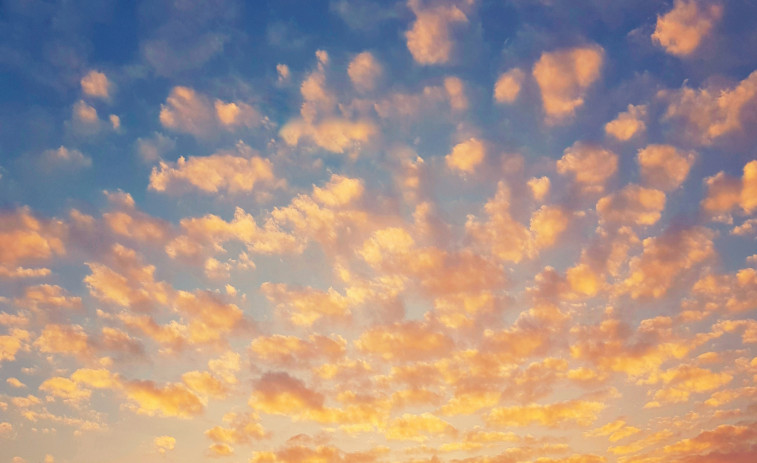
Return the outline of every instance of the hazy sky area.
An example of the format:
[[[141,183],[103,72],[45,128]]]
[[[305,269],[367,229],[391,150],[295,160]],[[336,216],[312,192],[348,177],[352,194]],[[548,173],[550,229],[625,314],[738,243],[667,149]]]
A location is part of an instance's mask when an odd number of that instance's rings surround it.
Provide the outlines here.
[[[757,1],[697,0],[268,0],[0,0],[0,463],[755,463],[757,456]]]

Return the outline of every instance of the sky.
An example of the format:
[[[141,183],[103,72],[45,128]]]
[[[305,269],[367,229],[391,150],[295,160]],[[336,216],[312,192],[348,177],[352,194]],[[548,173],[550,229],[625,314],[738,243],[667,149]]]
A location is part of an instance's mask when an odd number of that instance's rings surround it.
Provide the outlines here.
[[[287,0],[246,2],[239,0],[2,0],[0,4],[0,463],[752,463],[757,460],[757,31],[757,3],[747,1],[659,0]]]

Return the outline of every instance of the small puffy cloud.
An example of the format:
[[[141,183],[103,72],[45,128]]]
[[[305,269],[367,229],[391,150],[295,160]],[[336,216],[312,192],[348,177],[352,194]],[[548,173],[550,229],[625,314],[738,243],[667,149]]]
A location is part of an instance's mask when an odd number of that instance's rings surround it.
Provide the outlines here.
[[[291,73],[289,67],[285,64],[276,64],[276,69],[278,77],[277,82],[281,85],[288,83],[291,77]]]
[[[56,255],[64,255],[66,251],[64,242],[65,228],[61,222],[54,220],[45,220],[36,218],[27,206],[13,211],[0,212],[0,267],[13,266],[22,262],[48,259]]]
[[[322,148],[335,153],[344,153],[349,150],[358,149],[372,140],[378,133],[378,127],[371,121],[366,119],[354,121],[338,117],[331,117],[317,123],[308,123],[302,119],[295,119],[289,122],[281,128],[280,134],[285,143],[291,146],[296,146],[303,140],[309,140]]]
[[[454,23],[467,23],[468,19],[464,12],[454,5],[442,5],[431,7],[423,7],[420,1],[414,0],[409,0],[408,5],[417,16],[411,28],[406,32],[407,46],[416,62],[426,65],[444,64],[450,61],[453,52],[454,44],[451,34],[451,29]]]
[[[174,437],[164,435],[154,438],[153,442],[158,453],[164,455],[175,448],[176,441]]]
[[[133,250],[117,244],[111,248],[111,255],[116,264],[113,268],[101,263],[88,262],[91,273],[84,278],[84,282],[89,289],[91,296],[104,303],[113,304],[123,307],[128,307],[134,310],[143,311],[160,304],[167,304],[172,294],[171,288],[164,282],[155,280],[155,265],[143,265],[142,258]]]
[[[232,130],[237,127],[241,127],[254,128],[259,124],[262,118],[258,112],[250,105],[242,102],[231,102],[227,103],[220,100],[215,100],[214,105],[216,112],[216,116],[222,127],[228,130]]]
[[[135,403],[133,408],[137,413],[151,416],[158,415],[171,417],[190,418],[203,412],[204,406],[200,399],[188,388],[182,384],[178,383],[161,386],[151,381],[131,381],[124,384],[125,391],[127,398]]]
[[[645,120],[647,116],[647,109],[646,105],[629,105],[627,111],[619,113],[617,118],[607,123],[604,128],[606,133],[621,141],[626,141],[639,134],[643,133],[646,129],[646,125]]]
[[[92,348],[89,341],[89,337],[82,327],[78,325],[47,324],[37,339],[35,340],[34,344],[42,353],[57,353],[86,356],[92,353]]]
[[[22,350],[28,349],[28,342],[32,335],[26,330],[15,328],[5,335],[0,335],[0,364],[4,361],[14,361],[18,352]]]
[[[122,191],[114,192],[105,191],[105,195],[114,209],[103,214],[103,220],[115,234],[144,242],[156,243],[164,243],[171,234],[171,227],[169,223],[163,220],[145,213],[137,209],[131,195]]]
[[[738,207],[747,215],[757,209],[757,159],[746,164],[743,169],[743,175],[741,179],[732,177],[722,172],[704,180],[707,187],[707,194],[701,205],[706,212],[715,215],[727,213]]]
[[[333,174],[328,183],[322,187],[314,186],[312,195],[314,200],[328,207],[338,207],[345,206],[360,198],[363,194],[364,190],[363,182],[359,179],[345,177],[337,174]]]
[[[82,78],[80,82],[84,94],[88,96],[106,99],[110,98],[110,91],[112,84],[104,73],[94,70],[92,70]]]
[[[205,432],[206,436],[212,440],[217,444],[225,445],[232,444],[242,444],[265,437],[267,434],[264,428],[258,421],[257,417],[254,413],[246,414],[229,413],[223,416],[223,420],[228,426],[216,426],[210,429]]]
[[[159,118],[162,125],[165,127],[198,135],[207,135],[213,126],[215,126],[215,114],[208,98],[187,87],[176,86],[172,89],[170,95],[167,97],[166,104],[162,105]]]
[[[481,222],[470,216],[466,224],[466,230],[479,244],[491,246],[491,252],[500,259],[517,263],[530,253],[529,247],[530,237],[529,229],[512,217],[510,210],[510,191],[504,182],[499,182],[497,191],[494,197],[489,200],[484,207],[488,218],[488,222]]]
[[[589,437],[600,436],[606,436],[610,442],[616,442],[630,436],[641,432],[641,430],[633,426],[627,425],[626,421],[621,419],[606,424],[598,428],[584,433],[584,435]]]
[[[641,174],[644,181],[649,186],[667,191],[673,190],[677,188],[684,182],[688,175],[691,167],[697,156],[692,152],[684,152],[670,145],[650,145],[638,151],[637,157],[637,161],[641,169]]]
[[[561,208],[556,206],[545,206],[541,207],[536,211],[531,216],[529,229],[532,235],[532,247],[536,250],[548,248],[554,245],[568,226],[570,219],[569,215]]]
[[[70,149],[63,146],[58,147],[60,148],[47,150],[43,152],[42,159],[47,169],[50,170],[61,167],[75,169],[92,166],[92,162],[91,158],[85,155],[80,151],[76,149]]]
[[[355,56],[348,66],[347,73],[354,87],[359,91],[364,92],[368,92],[374,89],[377,83],[381,77],[383,72],[382,66],[374,56],[369,52],[365,51]]]
[[[187,188],[196,189],[206,194],[225,193],[234,194],[251,192],[255,186],[261,183],[269,183],[274,180],[273,167],[271,161],[256,155],[245,145],[240,145],[238,152],[222,151],[209,156],[202,157],[190,156],[189,158],[181,157],[175,163],[161,162],[151,171],[149,189],[161,192],[177,192]]]
[[[24,290],[24,295],[15,301],[17,305],[34,310],[52,311],[64,309],[77,309],[81,308],[81,297],[70,296],[66,290],[58,285],[40,284],[41,285],[27,286]]]
[[[6,383],[12,387],[17,388],[26,388],[26,385],[16,378],[14,377],[10,377],[6,379]]]
[[[527,184],[531,191],[532,195],[536,201],[542,201],[548,194],[550,190],[551,182],[549,178],[545,176],[541,177],[534,177],[528,180]]]
[[[564,49],[552,52],[544,52],[534,66],[532,73],[541,91],[543,106],[548,123],[560,123],[573,116],[576,110],[584,104],[584,97],[589,87],[599,78],[604,58],[604,51],[598,44],[568,49]]]
[[[563,175],[572,175],[584,192],[603,192],[606,181],[615,174],[618,168],[618,156],[608,149],[578,141],[565,150],[562,158],[556,162],[557,172]]]
[[[114,114],[110,114],[112,115],[109,115],[109,120],[111,123],[112,128],[116,131],[120,129],[121,124],[120,117]]]
[[[257,411],[270,414],[290,415],[304,413],[314,410],[319,410],[323,408],[324,396],[308,388],[304,382],[283,372],[269,372],[264,375],[255,383],[253,392],[249,400],[249,405]]]
[[[451,108],[455,111],[462,111],[468,108],[468,100],[465,91],[465,84],[460,78],[451,76],[445,78],[443,84],[449,100]]]
[[[344,319],[350,315],[350,308],[347,299],[332,288],[327,291],[323,291],[309,287],[301,288],[291,288],[284,284],[267,283],[261,284],[261,291],[270,301],[276,304],[277,309],[284,314],[294,324],[300,326],[309,326],[322,318],[335,320]]]
[[[755,71],[732,88],[704,87],[697,90],[685,86],[679,90],[660,92],[659,96],[670,103],[662,119],[672,121],[680,125],[682,134],[687,140],[698,144],[709,145],[729,134],[744,131],[744,127],[754,122],[754,112],[757,107],[757,71]]]
[[[501,104],[512,103],[516,100],[520,93],[525,76],[524,72],[518,68],[513,68],[499,75],[494,87],[494,99],[496,102]]]
[[[84,399],[88,399],[91,395],[91,391],[87,389],[81,389],[77,383],[67,378],[59,377],[54,377],[46,379],[39,387],[39,390],[45,392],[54,397],[55,397],[76,402]]]
[[[724,372],[716,373],[709,370],[689,365],[683,364],[679,366],[660,373],[660,379],[663,383],[664,387],[656,391],[653,397],[653,401],[646,404],[644,408],[653,408],[658,407],[664,404],[669,404],[685,402],[689,400],[691,394],[706,392],[714,390],[730,382],[734,376]]]
[[[404,361],[436,358],[450,352],[454,346],[454,342],[450,337],[427,324],[413,321],[384,326],[377,326],[364,332],[355,343],[356,348],[363,352],[379,356],[388,361]]]
[[[422,442],[428,439],[430,434],[432,436],[445,435],[456,435],[456,430],[452,425],[445,421],[430,413],[425,413],[418,415],[408,414],[406,413],[389,423],[386,433],[387,440],[412,440]]]
[[[262,362],[282,368],[300,366],[316,360],[323,360],[333,362],[343,356],[346,350],[346,341],[339,336],[333,338],[317,334],[310,335],[307,340],[292,336],[276,334],[269,336],[259,337],[252,341],[250,348],[251,353]]]
[[[581,426],[587,426],[596,420],[600,412],[605,408],[605,403],[579,400],[568,401],[545,405],[531,404],[523,406],[493,408],[487,418],[487,423],[494,426],[511,427],[523,427],[535,424],[550,427],[556,427],[567,424],[574,423]]]
[[[678,276],[702,262],[714,256],[715,252],[712,240],[713,232],[708,229],[698,227],[682,229],[669,229],[660,236],[643,239],[643,254],[631,259],[629,276],[623,283],[624,291],[629,292],[632,298],[659,298],[665,295],[672,286]]]
[[[100,120],[96,109],[83,100],[80,100],[75,103],[72,109],[72,114],[73,126],[76,131],[85,134],[93,134],[99,131],[101,127]]]
[[[486,156],[486,146],[482,141],[475,138],[471,138],[454,146],[451,152],[445,158],[445,162],[450,169],[457,170],[463,173],[473,173],[478,165],[482,163]]]
[[[10,437],[13,433],[13,427],[12,423],[8,422],[0,422],[0,437]]]
[[[658,16],[655,29],[651,37],[653,41],[663,47],[669,53],[683,58],[693,53],[710,33],[715,23],[720,20],[723,10],[722,5],[712,2],[706,2],[698,0],[675,0],[673,9],[662,16]]]
[[[662,191],[631,184],[620,190],[602,198],[597,202],[596,207],[600,223],[606,224],[611,223],[617,225],[653,225],[659,220],[666,203],[666,196]]]
[[[136,144],[136,150],[141,159],[145,162],[152,163],[162,159],[164,154],[173,150],[176,146],[175,140],[156,131],[151,138],[138,138]]]
[[[233,130],[239,127],[253,128],[260,124],[262,119],[259,113],[251,106],[243,102],[225,102],[221,100],[215,100],[212,104],[208,97],[188,87],[178,86],[172,89],[161,109],[159,118],[162,125],[167,128],[201,137],[211,136],[219,128]]]

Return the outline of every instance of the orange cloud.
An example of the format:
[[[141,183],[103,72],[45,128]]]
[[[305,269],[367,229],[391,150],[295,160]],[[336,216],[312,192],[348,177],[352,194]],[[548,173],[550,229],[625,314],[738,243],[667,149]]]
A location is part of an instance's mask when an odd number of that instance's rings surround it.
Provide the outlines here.
[[[149,189],[161,192],[177,192],[192,188],[208,194],[226,192],[230,194],[249,193],[259,184],[271,184],[275,180],[271,161],[254,154],[252,150],[242,143],[238,145],[236,152],[220,152],[210,156],[185,158],[181,156],[176,163],[160,162],[159,167],[154,167],[150,176]]]
[[[532,73],[541,91],[543,106],[547,122],[552,123],[558,123],[563,122],[574,115],[575,111],[584,104],[584,98],[589,87],[599,78],[604,58],[604,51],[599,45],[589,45],[570,49],[564,49],[551,52],[544,52],[534,66]]]
[[[523,406],[493,408],[487,418],[487,424],[494,426],[508,426],[521,427],[535,424],[551,427],[555,427],[573,422],[578,425],[583,426],[589,425],[596,420],[598,415],[605,407],[603,403],[578,400],[572,400],[545,405],[531,404]]]
[[[436,358],[450,352],[454,345],[453,340],[445,334],[435,329],[427,323],[411,321],[390,325],[373,327],[362,333],[359,339],[354,344],[360,351],[378,356],[388,361],[404,361]]]
[[[627,141],[639,134],[643,133],[646,129],[646,125],[645,120],[647,116],[647,109],[646,105],[639,105],[635,106],[629,104],[627,111],[619,113],[615,119],[607,123],[604,128],[606,133],[621,141]]]
[[[456,23],[467,23],[468,19],[464,12],[454,5],[441,5],[434,7],[424,8],[420,2],[415,0],[409,0],[408,5],[416,15],[416,19],[411,28],[406,32],[407,46],[416,62],[426,65],[439,64],[444,64],[450,61],[453,52],[454,42],[451,36],[451,26]]]
[[[651,38],[669,53],[678,56],[684,57],[693,53],[699,46],[703,39],[709,35],[715,23],[722,17],[723,6],[716,3],[709,4],[695,0],[675,0],[674,8],[663,16],[658,16],[656,26]]]
[[[125,392],[129,400],[134,402],[133,410],[138,413],[152,416],[157,415],[171,417],[190,418],[201,414],[204,410],[204,406],[200,399],[184,385],[177,383],[170,383],[164,386],[160,386],[151,381],[129,381],[124,384]]]

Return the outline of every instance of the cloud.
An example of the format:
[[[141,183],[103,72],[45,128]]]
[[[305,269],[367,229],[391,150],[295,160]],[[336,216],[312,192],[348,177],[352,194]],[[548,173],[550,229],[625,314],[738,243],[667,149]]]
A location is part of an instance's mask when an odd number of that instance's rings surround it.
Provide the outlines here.
[[[275,179],[271,161],[256,155],[247,145],[239,144],[236,151],[222,151],[209,156],[201,157],[192,156],[188,158],[180,157],[176,163],[161,162],[151,171],[149,188],[159,192],[177,193],[187,189],[195,189],[207,194],[223,193],[236,194],[252,192],[256,185],[263,183],[272,184]]]
[[[76,149],[69,149],[63,146],[56,149],[44,150],[42,157],[42,161],[46,164],[45,169],[50,170],[61,167],[66,168],[77,169],[92,166],[92,159]]]
[[[536,201],[541,201],[548,195],[550,190],[551,184],[549,177],[544,176],[542,177],[534,177],[528,180],[527,184],[530,189],[533,196]]]
[[[154,439],[153,442],[157,451],[160,455],[164,455],[171,451],[175,449],[176,440],[175,438],[167,435],[162,435],[164,436],[159,436]]]
[[[291,77],[291,73],[289,67],[285,64],[278,63],[276,67],[278,78],[277,82],[281,85],[288,83]]]
[[[570,147],[565,149],[563,157],[556,162],[557,172],[563,175],[572,174],[576,182],[584,192],[603,192],[606,181],[616,173],[618,168],[618,156],[611,151],[588,143],[577,141]]]
[[[692,54],[700,45],[703,39],[709,35],[713,27],[721,18],[724,6],[713,2],[704,2],[697,0],[675,0],[673,9],[662,16],[658,16],[654,32],[651,37],[653,41],[663,47],[669,53],[681,57],[685,57]]]
[[[324,399],[323,395],[308,388],[304,382],[283,372],[270,372],[265,374],[255,383],[253,392],[249,400],[249,405],[257,411],[268,414],[294,415],[306,413],[310,410],[317,410],[323,408]]]
[[[525,76],[524,72],[518,68],[513,68],[499,75],[494,87],[494,100],[498,103],[502,104],[513,103],[517,98],[520,93]]]
[[[276,305],[277,310],[281,311],[293,324],[300,326],[310,326],[321,318],[332,320],[346,319],[350,314],[350,308],[347,299],[331,288],[327,292],[308,287],[291,289],[285,284],[277,284],[266,282],[261,285],[261,291],[268,299]]]
[[[347,69],[348,75],[354,87],[361,92],[370,92],[375,88],[377,83],[382,76],[383,70],[381,65],[375,57],[369,52],[365,51],[355,56],[349,64]]]
[[[166,241],[173,232],[170,224],[166,221],[149,215],[137,209],[131,194],[120,191],[114,192],[104,191],[105,195],[114,210],[103,214],[103,219],[105,223],[115,234],[138,241],[160,245]]]
[[[464,12],[454,5],[441,5],[433,7],[423,7],[419,1],[409,0],[408,5],[417,17],[411,28],[405,34],[408,49],[417,63],[426,65],[445,64],[450,61],[454,47],[454,42],[451,36],[451,27],[456,23],[467,23],[468,19]]]
[[[90,398],[91,391],[84,389],[80,389],[75,382],[63,377],[53,377],[47,379],[39,386],[39,390],[47,393],[54,397],[57,397],[65,400],[75,402]]]
[[[624,291],[629,292],[634,299],[641,298],[660,298],[665,295],[675,282],[678,276],[715,255],[712,239],[713,231],[700,227],[678,229],[670,228],[659,236],[643,239],[643,251],[641,255],[633,258],[629,264],[630,270],[629,275],[623,283]]]
[[[200,414],[204,411],[204,406],[200,399],[185,386],[179,383],[170,383],[163,386],[158,385],[152,381],[135,381],[124,382],[124,387],[127,398],[134,403],[134,409],[136,413],[152,416],[161,416],[185,418],[191,418]]]
[[[239,101],[227,102],[217,99],[212,103],[208,97],[188,87],[176,86],[171,91],[161,109],[159,117],[161,124],[165,127],[176,131],[188,133],[198,137],[209,137],[215,134],[220,129],[232,131],[240,127],[253,128],[257,127],[262,121],[261,115],[249,104]]]
[[[89,357],[93,352],[88,335],[81,325],[47,324],[44,328],[39,336],[34,342],[34,346],[38,348],[40,352],[47,353],[55,353],[75,355],[83,357]]]
[[[604,51],[598,44],[543,53],[532,69],[532,73],[541,91],[543,106],[547,122],[551,124],[562,123],[574,115],[575,111],[584,104],[584,98],[589,87],[599,78],[604,59]]]
[[[373,327],[363,333],[354,344],[360,351],[378,356],[388,361],[400,361],[419,360],[437,358],[451,351],[455,342],[447,335],[435,329],[430,324],[413,321]]]
[[[695,153],[682,151],[670,145],[650,145],[640,150],[637,155],[637,162],[641,169],[641,175],[647,185],[667,191],[674,190],[681,186],[688,176],[690,169],[696,158]]]
[[[22,298],[17,298],[15,301],[18,306],[28,308],[37,311],[50,311],[78,309],[82,308],[82,301],[80,297],[72,296],[63,288],[57,285],[41,284],[40,285],[28,286],[24,289],[24,294]]]
[[[732,177],[722,172],[704,180],[707,187],[707,194],[701,205],[704,211],[714,215],[730,212],[737,207],[741,209],[743,213],[748,214],[757,209],[757,161],[751,161],[743,167],[743,175],[741,179]]]
[[[339,335],[333,338],[317,334],[310,335],[307,340],[292,336],[276,334],[271,336],[259,337],[252,341],[250,348],[251,353],[262,362],[281,368],[293,368],[306,365],[317,360],[333,362],[344,356],[346,349],[346,340]]]
[[[343,153],[354,150],[358,151],[378,135],[378,129],[374,123],[366,119],[355,121],[335,117],[325,119],[321,122],[314,124],[309,124],[300,119],[295,119],[289,122],[281,128],[280,135],[289,146],[297,146],[301,140],[309,140],[322,148],[335,153]]]
[[[730,89],[719,86],[706,86],[696,90],[685,86],[678,90],[661,91],[658,96],[669,103],[667,108],[662,120],[672,121],[683,139],[690,143],[709,145],[724,139],[726,135],[745,135],[744,127],[754,122],[754,111],[757,106],[757,71],[755,71]]]
[[[500,259],[517,263],[529,254],[529,231],[524,225],[513,218],[510,212],[510,191],[504,182],[499,182],[496,194],[485,204],[484,208],[489,220],[485,222],[476,221],[474,217],[470,216],[466,224],[466,232],[483,245],[489,245],[493,254]]]
[[[106,99],[106,100],[110,98],[110,91],[112,87],[112,84],[104,73],[95,70],[91,70],[81,79],[80,84],[85,95],[98,98]]]
[[[666,196],[662,191],[633,184],[629,184],[622,189],[598,200],[596,208],[600,224],[629,225],[654,225],[660,218],[666,202]]]
[[[462,173],[473,173],[476,167],[483,162],[486,156],[486,148],[483,142],[475,138],[471,138],[454,146],[451,152],[445,158],[447,166],[451,169],[460,171]]]
[[[6,335],[0,335],[0,363],[4,361],[13,361],[16,359],[16,355],[19,351],[28,349],[28,342],[32,336],[28,331],[21,329],[15,328],[10,330],[10,333]]]
[[[646,404],[644,408],[654,408],[662,405],[680,403],[689,401],[690,395],[700,393],[712,391],[730,382],[734,377],[726,372],[716,373],[709,370],[684,364],[676,367],[660,373],[660,378],[665,387],[656,391],[653,397],[653,401]]]
[[[575,400],[544,405],[532,404],[521,406],[493,408],[486,419],[489,426],[510,427],[522,427],[531,425],[535,423],[543,426],[554,427],[574,423],[580,426],[588,426],[596,420],[599,414],[606,406],[599,402]]]
[[[430,413],[425,413],[418,415],[408,414],[406,413],[389,423],[386,433],[387,440],[413,440],[422,442],[428,439],[428,435],[434,436],[439,435],[455,435],[456,431],[454,427],[445,421]]]
[[[626,112],[622,112],[618,114],[617,118],[607,123],[604,128],[606,133],[621,141],[627,141],[635,136],[645,132],[646,128],[645,120],[647,116],[647,105],[633,105],[629,104]]]

